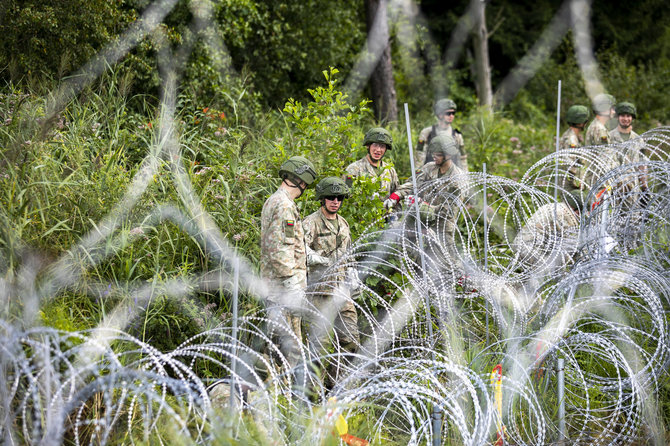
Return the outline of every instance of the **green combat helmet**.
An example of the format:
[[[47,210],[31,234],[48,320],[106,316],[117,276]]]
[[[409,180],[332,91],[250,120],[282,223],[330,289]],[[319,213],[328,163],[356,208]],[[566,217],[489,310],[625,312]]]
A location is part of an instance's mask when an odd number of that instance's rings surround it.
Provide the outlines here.
[[[291,176],[296,177],[305,182],[309,187],[316,179],[317,175],[313,165],[309,160],[301,156],[292,156],[282,164],[279,171],[280,178],[285,179]]]
[[[616,105],[615,110],[615,111],[617,115],[625,114],[629,114],[634,118],[636,118],[636,108],[632,103],[628,102],[621,102]]]
[[[315,189],[315,200],[321,200],[329,196],[344,196],[344,198],[348,198],[350,193],[350,189],[341,178],[331,176],[323,179],[318,183]]]
[[[446,159],[458,157],[460,153],[453,137],[447,134],[443,134],[437,136],[431,140],[428,146],[428,151],[431,153],[442,153]]]
[[[569,125],[586,123],[589,117],[589,112],[586,106],[580,105],[572,105],[568,110],[566,114],[566,120]]]
[[[434,106],[434,110],[436,117],[447,111],[452,110],[456,111],[457,107],[454,101],[450,99],[445,98],[437,101]]]
[[[367,131],[364,137],[363,145],[368,146],[373,143],[386,144],[388,149],[391,150],[393,142],[392,137],[389,131],[383,128],[380,127],[376,128],[372,128]]]
[[[593,109],[596,114],[604,115],[610,113],[611,108],[615,106],[616,100],[612,95],[602,93],[595,96],[593,100]]]

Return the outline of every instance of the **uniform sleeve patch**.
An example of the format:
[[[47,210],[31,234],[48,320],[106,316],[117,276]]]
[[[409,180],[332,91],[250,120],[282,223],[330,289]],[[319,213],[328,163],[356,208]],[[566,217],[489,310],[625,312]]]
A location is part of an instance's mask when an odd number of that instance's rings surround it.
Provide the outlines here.
[[[292,240],[295,236],[295,220],[285,220],[284,231],[285,242],[292,242]]]

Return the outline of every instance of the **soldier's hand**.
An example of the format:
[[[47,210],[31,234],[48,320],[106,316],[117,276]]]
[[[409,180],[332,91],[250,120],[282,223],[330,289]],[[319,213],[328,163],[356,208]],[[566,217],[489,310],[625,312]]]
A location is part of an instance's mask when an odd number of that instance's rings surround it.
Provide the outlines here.
[[[324,256],[319,255],[315,253],[310,253],[312,254],[308,254],[307,263],[309,265],[326,265],[324,266],[330,265],[331,261],[330,259]]]
[[[389,210],[394,208],[400,200],[400,197],[395,193],[393,193],[389,195],[389,196],[384,202],[384,207]]]
[[[293,276],[291,277],[286,279],[282,281],[282,283],[283,287],[287,290],[297,290],[302,288],[300,278],[297,276]]]
[[[411,207],[415,202],[417,198],[413,195],[408,195],[405,199],[405,204],[407,207]],[[421,198],[418,198],[418,203],[421,204],[422,204],[422,202]]]
[[[347,269],[347,279],[346,279],[349,286],[351,292],[353,292],[357,290],[361,287],[361,282],[358,275],[358,271],[355,268],[351,267]]]

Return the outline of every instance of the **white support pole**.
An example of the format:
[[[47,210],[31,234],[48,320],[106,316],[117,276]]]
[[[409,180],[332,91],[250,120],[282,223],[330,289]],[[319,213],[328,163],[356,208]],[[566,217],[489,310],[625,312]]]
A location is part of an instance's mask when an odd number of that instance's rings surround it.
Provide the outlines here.
[[[561,101],[561,80],[558,80],[557,107],[556,135],[555,156],[555,167],[554,194],[554,225],[557,225],[557,203],[558,181],[558,167],[559,165],[558,154],[560,147],[559,143],[560,135],[560,125],[561,107],[560,109]]]
[[[412,180],[414,197],[414,207],[416,218],[416,229],[419,241],[422,274],[425,278],[426,271],[425,266],[425,256],[422,232],[420,212],[414,161],[410,121],[409,117],[408,104],[404,103],[409,153],[412,176]],[[433,446],[441,446],[441,420],[442,416],[440,407],[434,403],[432,416],[433,436]],[[430,307],[430,301],[428,295],[424,293],[425,304],[428,335],[431,340],[433,338],[432,319]],[[435,352],[431,351],[433,361],[436,361]]]
[[[232,313],[232,333],[231,333],[233,345],[231,364],[230,396],[229,403],[231,427],[231,435],[232,433],[233,420],[235,416],[236,404],[235,397],[238,393],[236,388],[237,344],[238,318],[238,301],[239,279],[239,271],[240,261],[238,257],[235,257],[233,264],[234,273],[233,286]]]
[[[485,273],[489,272],[488,271],[488,215],[487,211],[488,207],[487,200],[487,167],[485,162],[482,166],[484,179],[483,182],[483,207],[484,239],[484,265]],[[488,348],[489,342],[489,306],[487,300],[485,304],[486,322],[486,345]]]

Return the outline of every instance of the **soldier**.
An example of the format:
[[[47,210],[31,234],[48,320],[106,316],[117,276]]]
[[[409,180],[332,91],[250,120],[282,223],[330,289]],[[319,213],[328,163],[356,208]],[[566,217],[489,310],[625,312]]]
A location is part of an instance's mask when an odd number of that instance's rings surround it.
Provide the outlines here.
[[[588,120],[589,114],[588,110],[585,106],[579,105],[573,105],[568,110],[566,114],[566,122],[568,123],[569,127],[559,140],[559,149],[565,149],[582,147],[584,139],[581,134],[584,130],[586,121]]]
[[[458,165],[461,159],[460,152],[455,141],[451,136],[443,134],[433,138],[428,146],[428,151],[431,155],[432,161],[426,164],[417,170],[416,182],[418,187],[425,182],[440,178],[453,176],[466,173]],[[385,206],[394,206],[402,199],[413,193],[413,185],[411,180],[398,187],[396,192],[390,195]]]
[[[450,99],[439,99],[434,106],[434,112],[437,118],[437,124],[425,128],[420,132],[415,157],[415,163],[420,166],[426,164],[432,160],[430,152],[426,153],[424,149],[431,141],[434,137],[442,134],[446,134],[452,137],[456,143],[460,154],[460,165],[463,170],[468,171],[467,160],[467,155],[464,149],[464,141],[461,132],[451,126],[454,119],[457,108],[455,102]]]
[[[382,160],[387,150],[391,150],[393,145],[392,137],[389,131],[383,128],[372,128],[365,133],[363,145],[367,148],[367,155],[346,167],[346,177],[348,186],[354,177],[363,176],[374,177],[379,178],[381,191],[386,196],[394,192],[399,183],[397,174],[393,166],[387,163]]]
[[[319,281],[326,268],[344,255],[351,245],[351,239],[348,222],[338,212],[342,206],[343,200],[349,196],[349,188],[342,179],[335,177],[326,177],[317,184],[315,198],[321,202],[321,207],[316,211],[305,218],[303,225],[305,236],[307,256],[308,280],[310,284]],[[319,287],[315,296],[315,305],[322,309],[329,305],[333,311],[337,311],[334,323],[334,327],[339,345],[346,351],[355,352],[359,344],[359,336],[356,309],[351,299],[343,298],[344,302],[334,302],[334,290],[342,292],[348,291],[348,287],[343,286],[348,272],[343,265],[336,271],[329,271],[328,282]]]
[[[277,191],[268,198],[263,207],[261,217],[261,243],[260,270],[263,277],[274,282],[275,288],[269,296],[270,305],[268,310],[270,321],[276,325],[271,328],[281,332],[277,335],[281,349],[291,367],[296,366],[300,357],[299,347],[290,333],[283,332],[275,326],[280,324],[280,318],[285,317],[297,338],[301,339],[301,321],[298,315],[281,308],[271,306],[278,303],[279,298],[289,292],[298,292],[305,289],[307,271],[305,241],[299,213],[294,200],[302,195],[306,188],[316,180],[316,173],[311,162],[302,156],[292,156],[280,166],[279,175],[282,181]]]
[[[639,137],[637,133],[632,130],[632,123],[636,116],[636,108],[631,102],[622,102],[617,104],[615,108],[617,123],[617,127],[608,133],[612,143],[624,143]],[[640,140],[625,145],[625,152],[619,154],[619,163],[623,165],[629,163],[638,163],[644,160],[643,152],[644,143]],[[635,196],[629,193],[640,186],[642,192],[647,190],[646,166],[639,166],[637,171],[641,172],[635,180],[628,179],[624,190],[628,191],[628,200],[630,204],[636,202]]]
[[[615,110],[617,122],[617,127],[608,133],[611,143],[622,143],[631,139],[639,137],[639,135],[632,130],[632,123],[636,116],[636,108],[631,102],[621,102],[616,105]]]
[[[423,195],[421,199],[430,206],[430,210],[422,210],[422,214],[428,217],[434,213],[436,218],[436,224],[432,225],[435,230],[441,232],[441,238],[447,242],[447,249],[453,261],[457,259],[453,240],[458,214],[458,204],[463,198],[465,178],[461,177],[457,181],[453,181],[442,187],[438,187]],[[450,135],[442,134],[432,139],[428,147],[428,151],[434,160],[419,168],[416,176],[417,190],[424,183],[442,178],[456,177],[466,173],[457,164],[461,159],[461,154],[454,139]],[[413,185],[411,180],[399,187],[395,193],[391,194],[385,203],[385,207],[392,208],[403,199],[413,194]]]
[[[614,116],[614,112],[615,98],[608,94],[597,94],[593,100],[593,110],[596,116],[589,126],[586,132],[585,141],[585,146],[600,145],[610,144],[609,133],[606,127],[608,120]]]
[[[549,203],[542,206],[529,218],[513,240],[511,247],[513,251],[519,255],[519,259],[529,267],[542,266],[564,266],[570,261],[577,247],[579,220],[579,214],[584,205],[580,189],[572,189],[565,197],[565,203]]]
[[[585,124],[588,119],[589,115],[588,109],[584,106],[580,105],[573,105],[568,110],[566,114],[566,120],[569,126],[565,133],[561,137],[559,141],[559,149],[574,149],[582,146],[584,140],[581,134],[584,130]],[[569,171],[572,176],[569,187],[575,187],[579,188],[581,183],[581,177],[583,173],[580,167],[580,160],[576,157],[571,157]],[[563,186],[566,187],[565,183]]]

